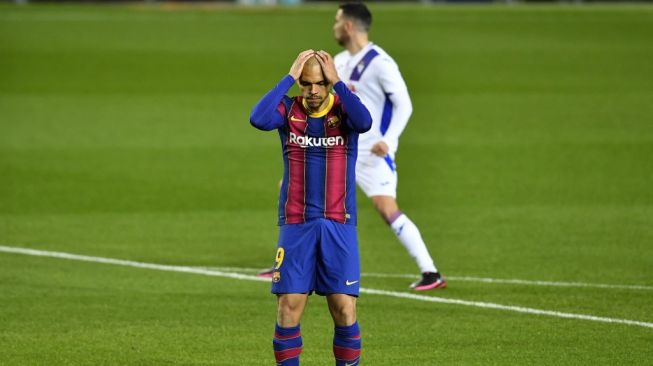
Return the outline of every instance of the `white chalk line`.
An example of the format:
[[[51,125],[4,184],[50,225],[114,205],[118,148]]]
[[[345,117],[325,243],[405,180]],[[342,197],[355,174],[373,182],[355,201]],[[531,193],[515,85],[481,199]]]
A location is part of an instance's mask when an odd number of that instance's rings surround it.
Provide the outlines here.
[[[516,279],[504,279],[468,276],[450,276],[444,275],[447,280],[455,281],[474,282],[496,284],[508,284],[523,285],[540,286],[563,287],[595,288],[614,289],[637,290],[646,290],[653,291],[653,286],[642,285],[620,284],[587,283],[581,282],[547,281]],[[371,278],[403,278],[415,280],[421,276],[413,274],[403,274],[381,273],[363,272],[360,276]],[[257,273],[263,269],[261,268],[235,267],[196,267],[199,268],[230,272],[242,272]]]
[[[522,313],[580,320],[645,327],[653,329],[653,323],[640,321],[562,312],[499,304],[438,297],[367,288],[361,288],[360,292],[365,294],[376,295],[430,302],[460,305],[482,308],[517,312]],[[87,262],[109,264],[146,269],[196,274],[242,280],[265,282],[270,280],[252,275],[184,266],[165,265],[118,259],[81,255],[62,252],[57,252],[16,247],[0,246],[0,252],[71,260]]]
[[[256,276],[230,272],[204,269],[195,267],[168,265],[157,264],[133,261],[109,258],[82,255],[60,252],[47,251],[16,247],[0,246],[0,252],[55,258],[96,263],[111,264],[123,266],[164,271],[188,273],[244,280],[250,280],[264,282],[269,282],[269,279],[264,278],[260,278]]]

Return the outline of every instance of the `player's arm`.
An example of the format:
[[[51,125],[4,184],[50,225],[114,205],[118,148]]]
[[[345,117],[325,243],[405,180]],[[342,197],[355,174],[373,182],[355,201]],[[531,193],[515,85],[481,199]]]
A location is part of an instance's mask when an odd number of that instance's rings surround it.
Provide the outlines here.
[[[255,127],[261,130],[268,131],[278,128],[284,125],[285,121],[285,115],[279,110],[280,104],[284,96],[293,85],[295,80],[291,75],[286,75],[284,78],[257,103],[252,110],[250,116],[250,123]]]
[[[300,53],[292,65],[288,75],[284,76],[279,83],[262,98],[253,108],[250,115],[250,123],[256,128],[267,131],[275,129],[284,125],[285,121],[285,113],[281,112],[286,109],[281,102],[285,95],[295,82],[300,76],[306,60],[314,54],[314,50],[307,50]]]
[[[345,122],[349,128],[359,133],[363,133],[369,130],[372,124],[372,118],[369,112],[357,96],[350,91],[344,83],[338,77],[333,58],[327,53],[323,51],[318,51],[317,55],[325,76],[330,83],[334,85],[334,89],[339,96],[342,104],[347,115]]]
[[[339,97],[347,116],[345,122],[349,128],[359,133],[367,132],[372,127],[372,117],[367,109],[356,95],[351,92],[344,82],[340,81],[334,85],[334,89]]]
[[[375,66],[380,68],[377,73],[381,86],[392,104],[392,116],[388,128],[381,141],[385,142],[388,147],[389,151],[395,152],[398,146],[398,141],[408,122],[413,110],[412,103],[404,80],[396,64],[389,60],[384,59]]]

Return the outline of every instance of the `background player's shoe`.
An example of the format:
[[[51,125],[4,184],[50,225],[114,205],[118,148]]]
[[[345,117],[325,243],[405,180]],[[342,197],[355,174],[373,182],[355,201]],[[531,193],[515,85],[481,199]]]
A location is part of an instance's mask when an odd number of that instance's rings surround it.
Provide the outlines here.
[[[416,291],[424,291],[432,289],[445,288],[447,284],[444,278],[440,274],[439,272],[436,273],[426,272],[422,274],[422,279],[413,283],[410,287]]]
[[[274,268],[273,267],[260,271],[261,272],[257,273],[257,277],[266,278],[272,278],[274,270]]]

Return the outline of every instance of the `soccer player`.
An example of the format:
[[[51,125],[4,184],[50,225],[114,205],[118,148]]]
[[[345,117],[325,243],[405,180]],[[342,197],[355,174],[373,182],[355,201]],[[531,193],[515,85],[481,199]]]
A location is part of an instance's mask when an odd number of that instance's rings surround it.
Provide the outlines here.
[[[334,59],[339,76],[352,92],[358,96],[371,113],[374,122],[370,131],[360,136],[358,145],[359,157],[356,167],[356,180],[359,186],[372,201],[374,206],[418,265],[422,275],[421,279],[411,285],[414,290],[419,291],[446,287],[446,282],[438,271],[417,227],[399,208],[396,200],[397,172],[395,161],[399,137],[406,126],[412,111],[412,106],[405,82],[395,61],[379,46],[369,41],[368,33],[372,20],[372,16],[366,5],[360,2],[343,3],[337,11],[333,28],[335,39],[345,50],[337,54]]]
[[[273,275],[271,292],[277,295],[277,313],[273,345],[277,365],[298,365],[302,346],[300,322],[309,294],[314,292],[325,297],[334,323],[333,351],[337,365],[358,365],[361,347],[361,338],[356,315],[356,299],[359,293],[360,269],[356,224],[355,171],[358,135],[369,130],[373,121],[367,109],[339,78],[331,55],[323,51],[306,50],[299,54],[287,75],[257,103],[251,112],[250,123],[263,131],[278,130],[283,155],[284,169],[279,201],[278,222],[280,227]],[[292,98],[285,95],[296,81],[302,94]],[[338,95],[330,93],[332,87]]]

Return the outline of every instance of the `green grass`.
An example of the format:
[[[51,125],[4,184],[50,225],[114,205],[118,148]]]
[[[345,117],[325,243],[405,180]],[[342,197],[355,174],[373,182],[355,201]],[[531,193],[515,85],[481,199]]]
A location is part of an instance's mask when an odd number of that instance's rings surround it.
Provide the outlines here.
[[[277,183],[282,169],[277,135],[254,130],[247,121],[250,108],[285,73],[300,50],[313,47],[338,52],[330,30],[335,9],[329,6],[279,9],[243,9],[223,7],[64,6],[17,6],[0,4],[0,244],[165,264],[202,266],[266,267],[274,255]],[[430,7],[375,6],[372,38],[396,58],[411,90],[415,111],[399,149],[399,203],[419,227],[444,275],[653,286],[653,23],[653,8],[645,6]],[[0,365],[273,365],[271,341],[276,301],[263,283],[0,253]],[[366,365],[651,364],[651,328],[566,319],[363,294],[358,302]],[[451,280],[449,288],[429,295],[653,323],[653,291],[495,284]],[[359,195],[359,229],[363,272],[417,273],[414,265],[363,196]],[[305,344],[304,365],[330,365],[332,328],[324,300],[312,297],[302,324]],[[364,277],[363,287],[404,292],[410,279]]]

